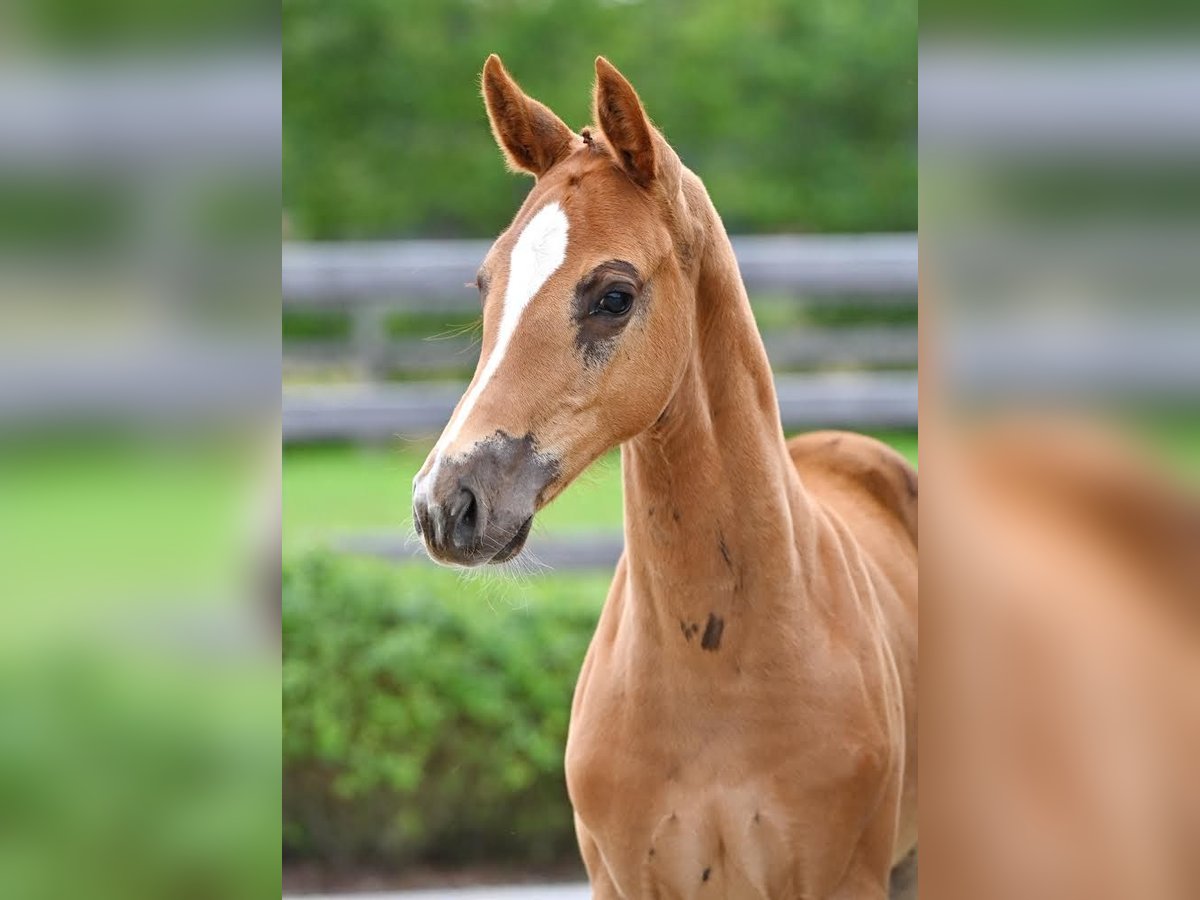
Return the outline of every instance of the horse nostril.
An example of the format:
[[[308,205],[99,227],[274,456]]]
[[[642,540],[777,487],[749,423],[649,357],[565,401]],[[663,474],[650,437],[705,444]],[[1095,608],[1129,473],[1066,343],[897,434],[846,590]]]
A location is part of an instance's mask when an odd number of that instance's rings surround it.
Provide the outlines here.
[[[431,520],[431,513],[428,503],[422,495],[414,499],[412,513],[415,532],[420,537],[432,540],[434,536]]]
[[[479,515],[479,508],[476,496],[469,488],[463,487],[453,502],[449,510],[451,543],[461,552],[473,547],[476,538]]]

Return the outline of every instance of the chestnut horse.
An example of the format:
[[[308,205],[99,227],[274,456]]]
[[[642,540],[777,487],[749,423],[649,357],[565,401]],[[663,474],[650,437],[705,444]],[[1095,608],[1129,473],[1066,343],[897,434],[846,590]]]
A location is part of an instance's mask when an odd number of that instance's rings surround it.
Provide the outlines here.
[[[605,451],[621,446],[626,544],[576,688],[566,755],[567,782],[580,846],[596,897],[883,898],[891,870],[916,844],[916,474],[898,454],[871,438],[827,431],[785,441],[770,368],[726,233],[704,187],[651,124],[633,87],[604,58],[597,58],[593,125],[576,135],[550,109],[525,95],[493,54],[483,70],[483,94],[492,129],[510,167],[537,180],[508,230],[496,240],[478,273],[485,327],[479,368],[414,483],[414,519],[431,557],[464,567],[509,560],[521,552],[533,517]]]

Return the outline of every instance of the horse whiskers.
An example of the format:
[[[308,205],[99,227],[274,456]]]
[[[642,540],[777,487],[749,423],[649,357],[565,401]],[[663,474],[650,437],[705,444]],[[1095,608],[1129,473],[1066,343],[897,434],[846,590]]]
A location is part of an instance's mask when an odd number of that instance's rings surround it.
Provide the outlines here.
[[[392,438],[402,445],[402,449],[412,449],[418,446],[428,446],[428,438],[422,437],[407,436],[402,433],[396,432],[392,434]]]
[[[552,569],[526,547],[516,556],[503,562],[490,564],[465,571],[475,577],[487,578],[494,577],[507,583],[527,585],[535,576]],[[483,540],[479,547],[486,553],[496,554],[506,546],[509,541],[496,538]]]
[[[407,550],[415,545],[423,545],[422,538],[411,525],[406,529],[403,547]]]
[[[519,555],[505,562],[493,566],[499,574],[518,583],[527,584],[534,578],[543,573],[552,569],[526,549]]]
[[[474,339],[468,346],[475,346],[481,337],[483,328],[483,320],[481,315],[467,323],[455,326],[450,326],[440,332],[427,336],[422,340],[429,341],[441,341],[456,338],[466,334],[472,334]]]
[[[529,607],[525,589],[528,585],[528,579],[518,570],[509,568],[509,562],[492,566],[484,566],[461,570],[460,576],[482,587],[481,593],[491,612],[498,613],[497,601],[503,602],[508,609],[521,609]]]

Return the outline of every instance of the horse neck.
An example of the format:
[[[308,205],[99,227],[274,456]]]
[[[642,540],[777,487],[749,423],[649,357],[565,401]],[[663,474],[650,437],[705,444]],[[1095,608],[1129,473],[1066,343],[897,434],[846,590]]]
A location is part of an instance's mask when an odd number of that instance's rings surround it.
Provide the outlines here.
[[[680,383],[659,422],[622,446],[625,510],[626,570],[645,625],[678,640],[681,629],[690,640],[713,643],[732,609],[745,616],[753,603],[769,615],[771,598],[794,597],[799,569],[797,542],[809,517],[808,502],[786,448],[771,371],[727,235],[705,194],[705,237],[697,281],[697,329],[689,360]]]

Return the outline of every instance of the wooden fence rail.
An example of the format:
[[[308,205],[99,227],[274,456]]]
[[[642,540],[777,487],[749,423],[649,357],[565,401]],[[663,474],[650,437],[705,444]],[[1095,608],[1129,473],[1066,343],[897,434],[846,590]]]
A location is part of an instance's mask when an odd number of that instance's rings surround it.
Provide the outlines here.
[[[283,423],[285,441],[375,440],[433,434],[443,427],[463,390],[463,376],[474,368],[479,350],[471,334],[438,339],[388,336],[386,319],[395,312],[458,316],[478,313],[479,300],[472,286],[477,268],[490,246],[486,241],[415,241],[325,244],[291,243],[283,247],[283,299],[287,310],[345,310],[353,318],[349,337],[284,342],[284,370],[289,379],[332,368],[357,379],[353,384],[290,386],[284,392]],[[845,328],[786,326],[764,330],[764,341],[776,370],[782,417],[789,429],[829,425],[866,427],[911,426],[916,423],[916,330],[912,325],[858,324]],[[738,237],[733,240],[742,273],[751,292],[816,298],[828,305],[852,296],[859,302],[914,305],[917,286],[917,239],[913,234]],[[406,380],[399,383],[385,381],[398,374]]]
[[[288,243],[282,248],[284,302],[291,306],[337,307],[386,298],[394,308],[428,310],[432,301],[437,300],[436,310],[478,310],[478,297],[473,287],[477,270],[491,244],[487,241],[416,240],[387,242]],[[774,291],[812,295],[848,295],[912,298],[917,292],[917,238],[915,234],[868,234],[864,235],[794,235],[734,237],[733,242],[742,275],[750,291]]]

